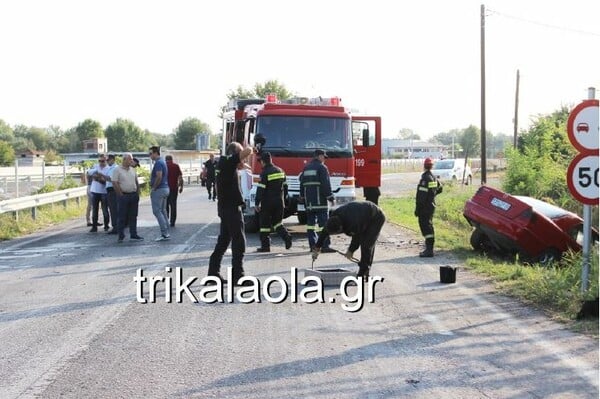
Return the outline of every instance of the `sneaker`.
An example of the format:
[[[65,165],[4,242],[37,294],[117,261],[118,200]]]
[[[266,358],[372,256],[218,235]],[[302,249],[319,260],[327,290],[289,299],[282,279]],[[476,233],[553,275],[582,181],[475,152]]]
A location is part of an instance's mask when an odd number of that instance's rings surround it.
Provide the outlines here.
[[[285,240],[285,248],[286,250],[291,248],[292,246],[292,240],[291,236],[289,237]]]
[[[136,236],[132,236],[131,235],[130,240],[140,241],[144,240],[144,238],[138,235],[134,235]]]
[[[98,231],[97,229],[98,228],[94,226],[94,228],[93,226],[90,230],[90,232],[94,233]]]
[[[323,253],[333,253],[337,252],[333,249],[329,247],[325,247],[327,248],[322,248],[321,251]]]
[[[114,235],[119,233],[115,230],[112,230],[107,233],[109,235]]]
[[[118,243],[123,243],[124,239],[124,238],[123,236],[119,236],[117,242]]]
[[[266,248],[260,247],[256,249],[256,252],[263,253],[265,253],[270,252],[270,248]]]
[[[157,238],[154,240],[158,242],[159,241],[165,241],[170,239],[170,235],[162,235]]]

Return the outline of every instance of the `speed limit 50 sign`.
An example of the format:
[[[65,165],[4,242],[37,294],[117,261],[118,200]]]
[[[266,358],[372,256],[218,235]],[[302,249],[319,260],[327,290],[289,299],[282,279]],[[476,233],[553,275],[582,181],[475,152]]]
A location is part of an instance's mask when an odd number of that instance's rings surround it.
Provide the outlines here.
[[[583,153],[576,156],[570,164],[567,171],[567,181],[569,189],[574,198],[580,202],[587,205],[598,205],[600,188],[599,183],[599,158],[598,154],[587,154]]]

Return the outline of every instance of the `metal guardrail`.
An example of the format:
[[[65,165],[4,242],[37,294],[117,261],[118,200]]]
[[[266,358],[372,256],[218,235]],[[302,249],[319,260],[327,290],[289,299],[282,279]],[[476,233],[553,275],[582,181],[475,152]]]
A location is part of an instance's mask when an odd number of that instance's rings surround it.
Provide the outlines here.
[[[79,199],[87,195],[87,186],[80,187],[62,190],[46,193],[22,197],[0,201],[0,214],[12,212],[16,215],[22,210],[31,209],[32,214],[32,218],[36,218],[37,207],[54,203],[63,202],[63,206],[67,206],[67,201],[71,199]],[[139,181],[140,185],[145,184],[145,179],[140,176]]]

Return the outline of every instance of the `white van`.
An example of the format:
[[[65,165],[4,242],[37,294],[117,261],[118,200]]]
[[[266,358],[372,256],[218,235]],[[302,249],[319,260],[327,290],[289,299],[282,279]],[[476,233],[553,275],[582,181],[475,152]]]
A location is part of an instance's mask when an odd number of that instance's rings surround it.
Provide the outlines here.
[[[455,183],[462,182],[466,185],[472,184],[472,172],[468,162],[465,166],[465,159],[445,159],[441,160],[436,160],[431,171],[441,182],[450,182]]]

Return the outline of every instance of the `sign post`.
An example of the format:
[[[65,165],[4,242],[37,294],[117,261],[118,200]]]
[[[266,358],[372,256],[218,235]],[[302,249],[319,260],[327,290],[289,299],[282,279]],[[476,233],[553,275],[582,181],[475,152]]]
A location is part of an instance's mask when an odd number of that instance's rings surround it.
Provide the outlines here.
[[[581,292],[585,293],[588,289],[589,281],[591,234],[591,205],[598,205],[599,199],[599,118],[599,102],[595,97],[595,88],[591,87],[588,90],[588,99],[576,106],[570,114],[567,123],[567,131],[570,142],[580,153],[573,159],[567,171],[567,181],[570,192],[579,202],[583,203],[583,256]]]

